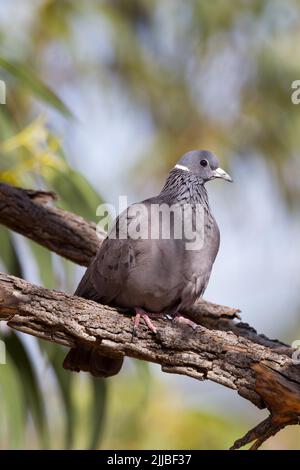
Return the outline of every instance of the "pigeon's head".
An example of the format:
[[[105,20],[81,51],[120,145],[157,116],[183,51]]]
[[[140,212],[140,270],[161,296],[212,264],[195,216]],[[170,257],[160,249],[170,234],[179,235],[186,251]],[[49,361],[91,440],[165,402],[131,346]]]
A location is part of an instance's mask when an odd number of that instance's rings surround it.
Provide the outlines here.
[[[233,181],[231,177],[223,170],[219,167],[219,163],[217,157],[211,152],[207,150],[195,150],[187,153],[181,157],[181,158],[175,166],[175,168],[184,171],[189,172],[197,176],[202,180],[203,184],[208,181],[217,178],[221,178],[231,182]]]

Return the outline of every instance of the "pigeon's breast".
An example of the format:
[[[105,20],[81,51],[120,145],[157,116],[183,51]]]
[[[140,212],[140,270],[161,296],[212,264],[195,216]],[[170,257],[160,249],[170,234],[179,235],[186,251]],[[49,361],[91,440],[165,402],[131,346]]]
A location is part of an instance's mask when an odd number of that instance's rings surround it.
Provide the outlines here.
[[[202,246],[193,250],[187,250],[184,257],[184,266],[182,272],[184,273],[185,281],[181,296],[181,303],[179,308],[190,308],[198,298],[203,295],[207,287],[210,277],[213,265],[219,249],[220,241],[220,234],[218,226],[213,216],[210,213],[205,215],[204,219],[203,242]]]
[[[115,301],[117,305],[128,307],[140,306],[148,311],[157,312],[172,312],[182,308],[189,308],[204,293],[210,277],[212,266],[218,251],[220,238],[218,226],[212,216],[204,212],[198,220],[193,212],[193,223],[190,233],[184,233],[181,238],[176,238],[173,231],[171,238],[167,239],[162,238],[149,240],[133,240],[135,255],[126,279]]]
[[[103,243],[91,268],[91,281],[102,303],[132,308],[139,307],[151,312],[173,312],[180,308],[187,308],[193,304],[206,288],[214,261],[219,247],[219,232],[216,222],[209,212],[196,205],[187,208],[185,214],[186,219],[181,219],[182,206],[173,207],[174,213],[171,218],[165,217],[159,218],[160,222],[149,220],[149,211],[129,218],[126,213],[120,215],[118,226],[124,223],[126,227],[132,220],[137,227],[144,227],[146,221],[146,237],[137,239],[130,237],[112,239],[108,237]],[[186,229],[180,230],[183,220],[187,221]]]

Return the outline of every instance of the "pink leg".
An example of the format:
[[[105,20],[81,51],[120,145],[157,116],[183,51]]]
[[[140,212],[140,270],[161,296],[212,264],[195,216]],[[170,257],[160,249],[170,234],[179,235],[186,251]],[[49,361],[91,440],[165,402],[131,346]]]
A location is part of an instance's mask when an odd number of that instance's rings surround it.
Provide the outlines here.
[[[149,317],[150,314],[150,316],[161,315],[160,313],[151,313],[147,314],[143,309],[139,308],[135,308],[135,314],[136,312],[134,323],[133,332],[133,336],[135,333],[139,325],[141,317],[143,319],[145,323],[152,332],[156,334],[157,332],[156,328],[155,327],[151,321]]]
[[[197,326],[197,324],[191,320],[180,314],[180,312],[176,312],[174,317],[174,321],[175,321],[182,324],[188,325],[195,330]]]

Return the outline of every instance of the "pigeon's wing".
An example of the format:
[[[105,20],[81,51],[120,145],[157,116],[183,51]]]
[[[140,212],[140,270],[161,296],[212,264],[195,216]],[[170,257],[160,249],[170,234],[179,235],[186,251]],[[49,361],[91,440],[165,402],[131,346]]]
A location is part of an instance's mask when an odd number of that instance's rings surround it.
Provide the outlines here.
[[[122,367],[123,361],[123,357],[121,356],[111,358],[101,354],[98,350],[81,344],[71,349],[64,360],[63,367],[66,369],[79,372],[80,370],[85,371],[89,371],[94,377],[109,377],[118,373]],[[97,291],[92,281],[94,269],[94,264],[97,258],[97,256],[89,266],[79,284],[75,292],[75,295],[98,302],[102,302],[102,298]]]
[[[92,262],[88,269],[87,269],[78,286],[75,292],[75,295],[88,299],[96,301],[100,301],[99,295],[94,287],[91,279],[92,275],[92,270],[93,262]]]
[[[145,221],[148,216],[147,212],[135,211],[129,212],[127,208],[116,220],[115,223],[106,239],[103,242],[90,269],[91,280],[92,284],[98,295],[101,303],[110,304],[116,299],[127,280],[131,270],[135,265],[140,254],[139,247],[140,245],[137,240],[130,238],[126,232],[130,231],[130,227],[146,227]]]

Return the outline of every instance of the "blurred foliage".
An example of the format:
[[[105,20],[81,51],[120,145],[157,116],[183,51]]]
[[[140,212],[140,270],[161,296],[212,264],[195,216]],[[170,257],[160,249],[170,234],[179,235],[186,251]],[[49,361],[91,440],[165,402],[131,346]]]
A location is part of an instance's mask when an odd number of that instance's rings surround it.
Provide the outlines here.
[[[102,448],[117,449],[134,449],[138,448],[151,449],[228,449],[237,435],[242,435],[246,428],[244,423],[238,424],[236,418],[223,417],[211,412],[201,412],[188,403],[182,393],[174,387],[169,387],[156,380],[147,381],[142,369],[135,374],[129,369],[127,378],[121,375],[116,377],[110,386],[110,401],[108,409],[111,417],[108,423]],[[148,388],[144,387],[146,379]],[[122,401],[119,395],[122,390]]]
[[[297,208],[300,200],[299,131],[300,109],[291,103],[291,82],[300,77],[299,53],[300,0],[237,1],[233,3],[225,0],[182,2],[178,0],[100,0],[89,2],[75,2],[71,0],[39,0],[35,2],[13,0],[0,9],[0,78],[7,83],[7,105],[0,105],[0,180],[21,186],[53,189],[59,194],[61,206],[92,220],[101,198],[82,175],[72,169],[59,133],[73,120],[75,112],[62,99],[79,90],[81,81],[98,85],[108,94],[114,86],[137,109],[142,112],[151,130],[151,140],[133,169],[140,177],[134,179],[144,186],[150,176],[160,178],[180,155],[193,148],[209,148],[219,155],[228,167],[255,156],[264,160],[288,205]],[[106,411],[107,383],[66,373],[61,367],[63,352],[58,346],[32,340],[31,346],[16,334],[3,330],[8,346],[8,366],[0,368],[0,397],[3,405],[0,410],[0,447],[27,447],[98,447],[102,436],[104,446],[126,448],[140,447],[221,448],[228,446],[241,432],[232,421],[181,406],[173,389],[171,399],[152,379],[147,368],[138,364],[133,379],[127,380],[122,375],[111,381],[110,402]],[[19,238],[0,226],[1,265],[10,273],[24,277],[27,263],[34,265],[41,283],[51,288],[72,289],[74,276],[72,265],[30,241],[25,241],[30,260],[21,259]],[[19,27],[11,28],[10,19],[13,14]],[[49,382],[50,392],[44,382],[41,370]]]
[[[71,395],[77,379],[61,367],[66,351],[57,345],[49,344],[33,339],[25,344],[17,333],[4,329],[3,333],[7,355],[7,365],[1,367],[0,376],[1,417],[0,426],[0,448],[21,448],[25,445],[27,432],[36,434],[34,447],[48,448],[50,447],[73,448],[76,437],[76,430],[82,432],[82,428],[75,425],[78,408]],[[48,127],[44,115],[39,116],[21,127],[31,115],[30,100],[25,105],[20,94],[30,92],[35,99],[45,102],[67,118],[71,118],[71,113],[54,92],[24,63],[16,64],[0,57],[0,68],[9,73],[8,84],[16,82],[18,90],[14,99],[6,106],[1,108],[1,121],[3,125],[1,129],[0,156],[0,180],[17,186],[46,188],[58,192],[61,206],[80,214],[88,219],[94,218],[97,205],[101,202],[100,196],[89,184],[82,175],[71,169],[64,155],[60,140]],[[4,227],[0,227],[1,261],[4,268],[13,275],[23,276],[24,263],[35,264],[41,281],[46,287],[61,288],[61,271],[65,270],[68,277],[72,276],[71,262],[61,261],[59,279],[56,274],[53,261],[56,256],[30,240],[25,241],[31,254],[30,258],[23,260],[18,251],[18,240]],[[85,377],[86,389],[91,391],[91,396],[85,407],[85,412],[92,418],[85,432],[87,438],[82,444],[84,448],[97,448],[102,431],[106,398],[106,383],[101,380],[96,381],[91,377]],[[65,418],[59,443],[54,432],[55,424],[52,414],[52,406],[48,404],[49,395],[41,380],[41,370],[46,367],[51,370],[52,380],[55,385],[55,392],[61,395],[61,401],[57,413]],[[22,117],[19,110],[19,98],[22,111]]]
[[[46,127],[44,119],[40,117],[16,134],[3,141],[0,145],[1,158],[0,171],[0,179],[11,184],[23,186],[34,184],[34,179],[40,176],[47,180],[55,177],[56,171],[61,171],[65,172],[67,168],[66,162],[57,154],[60,149],[60,144],[57,138],[52,135]]]

